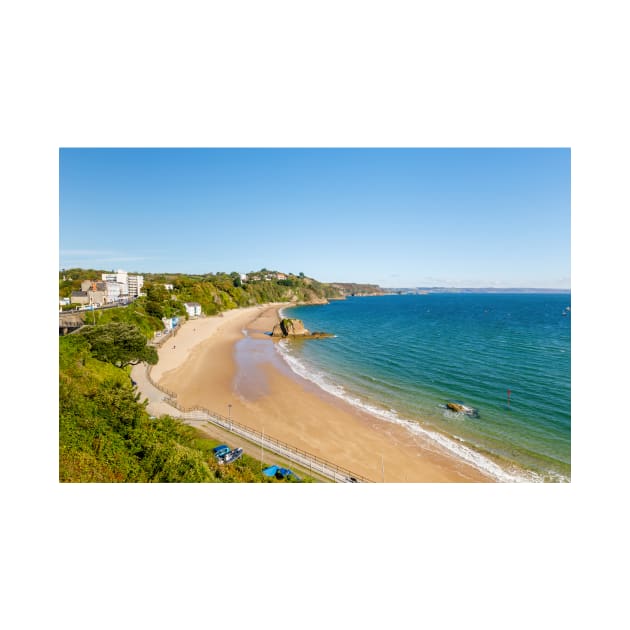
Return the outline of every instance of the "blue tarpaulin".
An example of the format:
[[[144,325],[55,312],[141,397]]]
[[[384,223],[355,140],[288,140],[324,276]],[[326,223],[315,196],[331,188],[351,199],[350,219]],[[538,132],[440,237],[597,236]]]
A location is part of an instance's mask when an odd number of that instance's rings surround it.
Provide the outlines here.
[[[273,465],[263,470],[263,474],[267,476],[273,477],[274,476],[278,479],[283,479],[291,475],[297,480],[300,480],[298,476],[289,469],[278,467],[280,466]]]

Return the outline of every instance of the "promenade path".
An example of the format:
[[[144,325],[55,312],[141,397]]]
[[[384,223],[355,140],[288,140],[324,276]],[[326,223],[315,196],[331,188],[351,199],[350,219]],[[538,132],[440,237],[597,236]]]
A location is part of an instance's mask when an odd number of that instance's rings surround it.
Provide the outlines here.
[[[190,425],[202,429],[210,426],[219,427],[224,431],[243,438],[253,444],[301,466],[303,470],[315,475],[329,479],[335,482],[369,482],[370,480],[332,463],[289,445],[216,413],[201,408],[181,409],[173,397],[157,388],[149,377],[146,364],[140,364],[132,367],[131,378],[135,381],[138,390],[148,401],[147,410],[150,415],[157,417],[166,415],[177,418]],[[255,456],[260,457],[260,452]]]

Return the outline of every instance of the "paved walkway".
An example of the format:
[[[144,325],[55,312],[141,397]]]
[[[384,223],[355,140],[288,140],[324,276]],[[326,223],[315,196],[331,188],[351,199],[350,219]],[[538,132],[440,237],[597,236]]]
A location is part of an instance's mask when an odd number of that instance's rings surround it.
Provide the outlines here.
[[[341,469],[333,464],[322,460],[304,452],[298,452],[288,445],[279,444],[275,440],[263,437],[257,432],[242,425],[230,422],[229,419],[208,414],[201,410],[183,412],[167,402],[169,398],[167,394],[156,388],[147,376],[145,364],[138,364],[131,369],[131,377],[136,382],[138,391],[148,400],[147,410],[150,415],[157,417],[167,415],[178,418],[190,425],[202,428],[210,423],[232,434],[238,435],[254,444],[262,445],[262,448],[300,465],[303,469],[320,475],[336,482],[369,481],[346,470]]]
[[[157,417],[164,415],[168,415],[173,417],[182,418],[183,414],[178,410],[164,400],[167,396],[166,394],[155,387],[148,378],[146,372],[146,364],[142,363],[134,366],[131,371],[131,377],[137,384],[138,390],[144,398],[148,399],[149,403],[147,409],[150,415]]]

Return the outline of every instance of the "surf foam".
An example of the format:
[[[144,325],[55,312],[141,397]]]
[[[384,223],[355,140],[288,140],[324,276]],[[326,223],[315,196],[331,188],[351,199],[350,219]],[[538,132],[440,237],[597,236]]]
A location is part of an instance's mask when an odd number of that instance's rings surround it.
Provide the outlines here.
[[[313,383],[324,391],[379,419],[402,426],[410,432],[425,438],[467,462],[477,469],[502,482],[539,482],[544,481],[543,477],[533,472],[527,472],[515,470],[505,470],[488,458],[466,446],[455,441],[439,433],[427,430],[416,422],[401,417],[395,409],[386,410],[365,402],[359,398],[350,394],[343,386],[330,382],[329,377],[322,372],[308,366],[292,355],[287,342],[283,340],[275,345],[276,350],[285,362],[295,374]]]

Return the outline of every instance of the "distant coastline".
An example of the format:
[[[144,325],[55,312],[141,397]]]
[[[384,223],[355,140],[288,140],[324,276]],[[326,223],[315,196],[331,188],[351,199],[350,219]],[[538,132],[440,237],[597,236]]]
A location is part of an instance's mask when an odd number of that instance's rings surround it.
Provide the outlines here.
[[[413,287],[411,288],[383,288],[383,291],[389,292],[389,294],[416,294],[439,293],[476,293],[511,294],[515,293],[538,294],[570,294],[572,289],[552,288],[523,288],[519,287],[507,288],[481,287],[463,287],[459,288],[451,287]]]
[[[571,298],[570,294],[470,293],[383,296],[378,299],[352,299],[322,309],[284,308],[285,317],[302,318],[309,328],[333,331],[338,337],[325,344],[279,344],[280,353],[294,371],[335,396],[368,411],[386,423],[404,426],[413,433],[423,429],[446,438],[442,444],[461,457],[502,481],[570,481],[570,370]],[[458,401],[480,411],[481,420],[450,416],[446,402]]]

